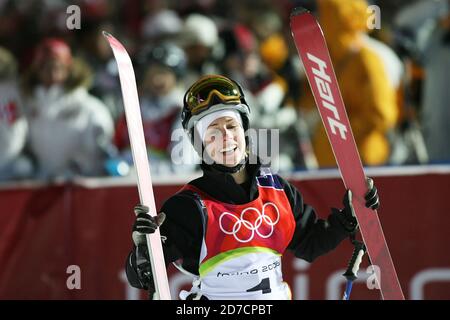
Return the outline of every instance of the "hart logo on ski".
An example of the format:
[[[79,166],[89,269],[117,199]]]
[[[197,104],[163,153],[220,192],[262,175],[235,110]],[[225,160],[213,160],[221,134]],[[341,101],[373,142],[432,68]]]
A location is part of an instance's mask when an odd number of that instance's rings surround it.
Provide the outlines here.
[[[300,57],[302,61],[321,117],[345,186],[353,192],[353,204],[361,233],[372,265],[379,267],[380,273],[376,277],[376,281],[380,288],[382,299],[404,299],[403,295],[379,219],[377,214],[370,209],[366,208],[364,204],[364,196],[367,190],[366,179],[362,165],[338,85],[325,40],[321,29],[316,19],[306,10],[302,8],[295,8],[291,15],[291,31]]]
[[[331,81],[330,77],[326,71],[327,66],[326,62],[317,57],[310,53],[306,53],[309,60],[316,64],[318,68],[311,68],[314,75],[316,89],[318,90],[321,101],[320,105],[332,112],[332,117],[327,115],[327,120],[334,135],[337,135],[336,129],[338,129],[340,137],[345,140],[346,138],[346,134],[348,130],[346,125],[340,122],[340,117],[337,109],[335,105],[335,101],[330,87]]]

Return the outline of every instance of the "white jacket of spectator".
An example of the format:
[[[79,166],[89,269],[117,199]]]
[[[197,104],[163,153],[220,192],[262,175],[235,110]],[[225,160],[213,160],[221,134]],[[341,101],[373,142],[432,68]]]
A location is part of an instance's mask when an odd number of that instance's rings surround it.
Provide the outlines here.
[[[27,109],[29,113],[30,148],[35,155],[39,168],[39,174],[44,177],[75,174],[88,175],[101,175],[103,171],[104,149],[111,139],[113,132],[113,123],[112,118],[105,105],[98,99],[90,95],[84,87],[80,87],[69,92],[65,92],[61,86],[53,86],[47,89],[41,86],[34,87],[32,98],[27,101]]]
[[[15,81],[5,81],[0,83],[0,171],[13,163],[20,155],[24,147],[28,128],[26,120],[23,114],[22,101]]]

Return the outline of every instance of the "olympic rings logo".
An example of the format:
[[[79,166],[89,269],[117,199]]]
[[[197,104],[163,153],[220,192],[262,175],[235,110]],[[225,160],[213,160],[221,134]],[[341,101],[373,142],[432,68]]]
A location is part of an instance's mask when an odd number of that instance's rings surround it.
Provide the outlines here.
[[[268,238],[274,233],[274,227],[278,222],[280,218],[279,210],[275,204],[271,202],[268,202],[263,205],[262,213],[257,209],[253,207],[247,208],[241,212],[240,218],[228,212],[223,212],[219,218],[219,225],[221,230],[228,235],[233,235],[237,242],[246,243],[254,239],[255,233],[262,238]],[[275,209],[276,215],[275,221],[273,221],[272,217],[266,214],[266,206],[271,206]],[[231,230],[223,225],[223,219],[227,216],[231,217],[227,220],[234,220]],[[253,222],[245,218],[246,213],[252,211],[257,213],[257,218]],[[248,229],[249,236],[244,237],[242,234],[238,236],[239,231],[243,228]],[[259,231],[261,227],[262,231]]]

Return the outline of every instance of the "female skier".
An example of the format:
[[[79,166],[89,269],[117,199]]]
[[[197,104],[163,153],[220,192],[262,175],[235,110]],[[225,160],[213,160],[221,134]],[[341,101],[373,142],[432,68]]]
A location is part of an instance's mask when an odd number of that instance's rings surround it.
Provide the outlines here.
[[[281,264],[281,258],[286,250],[292,251],[295,256],[310,262],[332,250],[343,240],[356,231],[357,223],[352,204],[352,192],[347,190],[343,199],[343,210],[332,209],[327,220],[319,219],[312,207],[304,203],[301,193],[288,182],[261,165],[260,161],[252,162],[245,133],[249,128],[249,108],[241,88],[235,81],[220,75],[209,75],[201,78],[188,89],[185,95],[182,116],[182,124],[197,152],[201,155],[203,176],[190,182],[164,203],[159,214],[155,217],[149,216],[147,207],[138,204],[135,209],[136,217],[132,234],[134,245],[126,264],[127,277],[132,286],[143,289],[152,290],[153,282],[145,235],[152,233],[159,227],[162,237],[165,260],[167,264],[172,262],[181,269],[194,277],[192,290],[180,292],[180,299],[253,299],[291,299],[291,293],[288,285],[283,280]],[[379,198],[372,180],[368,178],[368,191],[366,195],[366,207],[376,209],[379,205]]]

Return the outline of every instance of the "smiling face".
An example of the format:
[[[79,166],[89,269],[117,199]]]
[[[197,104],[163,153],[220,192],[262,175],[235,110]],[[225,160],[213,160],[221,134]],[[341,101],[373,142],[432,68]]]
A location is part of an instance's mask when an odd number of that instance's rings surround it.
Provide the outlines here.
[[[245,134],[242,126],[235,118],[226,116],[217,119],[209,125],[206,131],[204,141],[206,151],[212,160],[216,163],[229,167],[233,167],[239,164],[244,159],[246,152]]]

